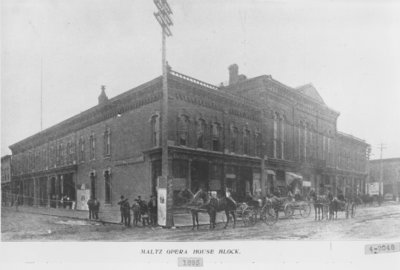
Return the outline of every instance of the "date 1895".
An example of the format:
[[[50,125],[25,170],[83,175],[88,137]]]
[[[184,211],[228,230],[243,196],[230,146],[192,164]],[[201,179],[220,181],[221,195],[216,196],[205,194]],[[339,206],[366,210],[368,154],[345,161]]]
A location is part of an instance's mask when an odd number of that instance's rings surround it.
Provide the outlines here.
[[[203,258],[199,257],[191,257],[193,258],[187,257],[179,257],[178,260],[178,266],[181,267],[203,267]]]
[[[386,253],[399,252],[400,250],[400,243],[386,243],[382,244],[376,244],[366,245],[365,248],[365,254],[375,254]]]

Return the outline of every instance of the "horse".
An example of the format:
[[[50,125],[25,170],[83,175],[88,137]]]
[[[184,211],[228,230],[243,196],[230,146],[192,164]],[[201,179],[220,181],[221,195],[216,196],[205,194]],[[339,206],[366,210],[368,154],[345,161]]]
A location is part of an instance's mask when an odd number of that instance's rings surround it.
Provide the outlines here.
[[[216,226],[216,214],[221,211],[225,211],[227,219],[226,223],[224,227],[226,229],[229,223],[230,215],[232,215],[234,223],[233,228],[235,228],[236,222],[236,217],[235,212],[237,208],[237,204],[233,199],[225,197],[219,198],[209,198],[208,193],[200,189],[193,197],[187,206],[190,207],[192,217],[193,225],[192,230],[196,229],[196,224],[198,230],[199,228],[198,216],[199,212],[207,212],[209,216],[210,220],[210,229],[214,229]]]
[[[324,210],[327,215],[329,211],[326,207],[327,205],[328,207],[330,202],[327,196],[323,195],[316,195],[316,193],[311,194],[311,196],[313,203],[315,215],[315,220],[319,220],[324,219]]]
[[[329,218],[330,220],[337,219],[337,212],[341,211],[346,212],[346,218],[348,218],[349,210],[350,203],[349,203],[345,200],[341,200],[337,197],[335,197],[329,204]]]

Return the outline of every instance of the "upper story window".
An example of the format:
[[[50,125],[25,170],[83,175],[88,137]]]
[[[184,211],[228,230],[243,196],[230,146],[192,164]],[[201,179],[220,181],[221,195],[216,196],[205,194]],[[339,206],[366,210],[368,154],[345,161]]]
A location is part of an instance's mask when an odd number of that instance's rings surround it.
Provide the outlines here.
[[[300,140],[299,144],[300,146],[300,154],[301,160],[305,160],[307,155],[306,151],[307,139],[307,133],[306,126],[304,122],[300,122],[300,130],[299,134]]]
[[[217,123],[213,123],[212,126],[212,150],[215,151],[219,151],[220,149],[220,125]]]
[[[57,159],[57,164],[59,165],[63,164],[63,145],[61,142],[58,146]]]
[[[284,159],[284,155],[285,137],[285,120],[284,116],[281,116],[279,119],[279,131],[280,149],[280,158],[283,159]]]
[[[238,149],[238,128],[236,127],[232,127],[231,130],[231,152],[236,152]]]
[[[153,115],[151,119],[151,135],[152,147],[155,147],[160,145],[160,126],[159,115],[157,114],[155,115]]]
[[[85,141],[83,136],[81,136],[79,140],[79,158],[80,162],[84,162],[85,158]]]
[[[178,139],[179,145],[183,145],[184,146],[188,145],[189,125],[189,120],[188,116],[184,115],[181,115],[178,120]]]
[[[200,148],[204,148],[204,143],[205,137],[204,139],[205,129],[205,121],[203,119],[199,119],[197,125],[196,131],[197,141],[197,147]]]
[[[92,133],[89,138],[90,150],[89,157],[90,155],[90,160],[94,160],[95,158],[96,143],[96,139],[94,134]]]
[[[250,153],[250,131],[247,129],[245,129],[243,135],[243,148],[244,154],[249,155]]]
[[[103,136],[104,146],[104,156],[110,156],[111,154],[111,132],[109,128],[106,128],[106,129]]]
[[[256,132],[255,135],[255,152],[256,156],[262,157],[263,153],[262,148],[263,147],[262,144],[262,139],[261,134],[260,132]]]
[[[273,118],[273,157],[276,158],[277,158],[277,149],[278,131],[278,114],[276,113],[274,113]]]
[[[66,163],[68,164],[72,162],[71,149],[71,143],[69,142],[67,143],[66,152]]]

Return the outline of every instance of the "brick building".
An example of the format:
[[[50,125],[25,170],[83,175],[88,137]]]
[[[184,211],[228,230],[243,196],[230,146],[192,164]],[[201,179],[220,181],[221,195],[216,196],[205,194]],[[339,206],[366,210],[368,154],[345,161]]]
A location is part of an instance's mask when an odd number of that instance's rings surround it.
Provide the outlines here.
[[[161,175],[161,136],[168,136],[169,170],[173,179],[172,189],[175,205],[179,204],[179,191],[187,187],[194,192],[201,186],[211,191],[221,191],[228,187],[239,201],[247,192],[265,194],[274,190],[297,186],[307,192],[311,188],[324,193],[328,188],[334,192],[363,192],[366,174],[366,150],[368,146],[364,141],[337,131],[337,120],[339,113],[328,107],[318,93],[314,86],[310,84],[295,88],[287,86],[266,75],[249,79],[239,74],[237,64],[229,67],[229,85],[217,87],[171,70],[168,74],[169,99],[168,132],[161,129],[160,121],[162,77],[157,78],[111,99],[107,98],[103,87],[98,105],[90,109],[11,146],[13,158],[13,180],[20,193],[24,195],[24,203],[52,206],[51,199],[57,200],[63,195],[67,195],[79,205],[83,194],[95,196],[107,207],[115,207],[121,193],[132,198],[138,195],[147,198],[155,191],[157,177]]]
[[[1,158],[1,182],[2,200],[2,204],[6,204],[10,202],[11,186],[11,155],[6,155],[2,157]]]
[[[391,158],[387,159],[381,159],[383,160],[378,159],[369,161],[369,183],[378,182],[378,183],[382,182],[383,186],[383,195],[388,194],[388,193],[393,195],[397,198],[399,197],[400,185],[400,158]],[[382,175],[382,181],[380,180]]]

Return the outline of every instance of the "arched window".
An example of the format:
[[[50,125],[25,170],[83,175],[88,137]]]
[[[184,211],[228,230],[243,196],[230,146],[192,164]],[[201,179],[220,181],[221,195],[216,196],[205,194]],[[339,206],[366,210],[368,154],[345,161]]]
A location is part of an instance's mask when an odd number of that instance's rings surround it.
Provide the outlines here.
[[[185,115],[181,115],[179,118],[178,125],[178,139],[179,145],[185,146],[188,145],[189,133],[189,120],[188,116]]]
[[[262,144],[262,139],[261,134],[258,130],[256,133],[255,131],[255,155],[259,157],[262,157],[263,152],[262,147],[263,147]]]
[[[300,155],[300,160],[305,161],[306,159],[307,153],[306,153],[307,135],[306,124],[302,121],[300,122],[299,135]]]
[[[237,127],[232,127],[231,130],[231,152],[236,152],[238,149],[238,131]]]
[[[197,143],[197,147],[200,148],[204,148],[204,143],[205,137],[204,139],[205,133],[205,120],[203,119],[199,119],[197,125],[196,131]]]
[[[284,159],[284,154],[285,136],[285,120],[284,116],[283,116],[279,118],[279,122],[280,138],[279,137],[280,143],[280,158],[283,159]]]
[[[326,143],[327,141],[327,149],[326,147],[327,155],[327,162],[330,166],[333,160],[332,152],[331,137],[331,132],[329,129],[327,138]]]
[[[81,136],[79,140],[79,158],[80,162],[82,162],[83,163],[85,159],[85,141],[83,136]]]
[[[152,147],[156,147],[159,146],[160,138],[160,126],[159,115],[157,114],[155,115],[153,115],[150,122],[151,122],[151,141]]]
[[[248,130],[247,127],[244,131],[243,136],[243,150],[244,154],[249,155],[250,153],[250,130]]]
[[[94,134],[92,133],[90,136],[89,140],[90,146],[90,160],[94,160],[95,159],[96,139]]]
[[[71,143],[69,142],[67,142],[66,151],[66,163],[69,164],[72,162],[71,155],[70,156],[71,152]]]
[[[109,128],[106,128],[105,132],[104,133],[103,139],[104,145],[104,156],[110,156],[111,154],[111,132]]]
[[[213,123],[212,126],[212,150],[215,151],[219,151],[220,149],[220,125],[217,123]]]
[[[61,165],[63,162],[63,147],[62,142],[60,145],[59,143],[58,150],[58,154],[57,152],[58,156],[57,165]]]
[[[276,158],[277,158],[277,149],[278,131],[278,114],[276,113],[274,113],[273,118],[273,157]]]

